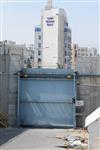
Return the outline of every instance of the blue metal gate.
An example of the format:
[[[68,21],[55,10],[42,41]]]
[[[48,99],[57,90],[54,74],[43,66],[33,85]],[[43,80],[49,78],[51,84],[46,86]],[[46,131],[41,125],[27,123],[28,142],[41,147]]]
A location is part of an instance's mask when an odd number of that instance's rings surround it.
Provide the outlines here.
[[[58,70],[53,70],[50,74],[50,70],[45,70],[44,68],[44,73],[40,71],[37,71],[33,69],[31,73],[31,70],[26,73],[24,73],[20,79],[20,125],[42,126],[46,126],[51,127],[49,126],[64,127],[74,127],[75,125],[75,105],[73,101],[73,97],[75,97],[75,83],[73,74],[66,73],[66,71],[63,71],[63,73]]]

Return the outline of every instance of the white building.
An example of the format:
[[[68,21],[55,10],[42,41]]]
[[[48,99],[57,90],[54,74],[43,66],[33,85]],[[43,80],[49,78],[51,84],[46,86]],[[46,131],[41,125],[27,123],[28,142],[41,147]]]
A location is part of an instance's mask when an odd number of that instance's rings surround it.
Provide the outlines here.
[[[56,67],[64,68],[68,67],[69,64],[70,66],[71,56],[71,31],[69,27],[68,26],[68,22],[67,18],[66,13],[63,8],[53,8],[52,4],[52,0],[48,0],[48,2],[45,8],[42,13],[41,21],[41,25],[39,28],[39,26],[35,28],[35,48],[37,53],[36,55],[36,59],[38,63],[41,62],[42,67],[47,68],[58,68]]]
[[[73,70],[76,70],[77,64],[77,56],[78,44],[72,44],[72,62],[71,66]]]
[[[87,57],[93,57],[97,56],[97,49],[93,48],[83,47],[78,47],[77,55],[80,57],[80,56]]]
[[[34,52],[35,54],[34,49],[34,47],[31,43],[29,46],[25,47],[24,54],[24,67],[26,68],[29,62],[32,68],[33,67],[35,66],[34,61]]]
[[[98,69],[100,65],[100,57],[97,52],[97,49],[96,48],[80,47],[79,48],[78,44],[73,44],[72,47],[72,69],[76,70],[82,73],[88,72],[88,73],[92,71],[93,73],[93,70],[97,72],[100,70]]]

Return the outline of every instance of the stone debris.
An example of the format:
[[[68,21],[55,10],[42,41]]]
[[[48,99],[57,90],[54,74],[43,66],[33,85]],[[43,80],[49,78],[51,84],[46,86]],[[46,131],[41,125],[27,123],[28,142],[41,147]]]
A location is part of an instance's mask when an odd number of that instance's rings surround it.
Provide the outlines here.
[[[60,136],[56,136],[56,138],[64,140],[64,148],[70,148],[74,149],[75,148],[76,149],[87,150],[87,139],[83,138],[79,136],[64,136],[66,137]]]
[[[68,144],[70,148],[82,148],[82,143],[80,137],[74,136],[69,136],[65,138],[65,141],[68,141]],[[82,140],[83,140],[83,139],[82,138]]]

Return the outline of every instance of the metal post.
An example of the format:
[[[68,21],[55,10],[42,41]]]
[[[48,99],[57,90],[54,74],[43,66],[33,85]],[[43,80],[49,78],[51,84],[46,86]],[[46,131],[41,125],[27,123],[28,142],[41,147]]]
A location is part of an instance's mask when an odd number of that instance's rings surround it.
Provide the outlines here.
[[[4,51],[4,73],[6,73],[7,72],[6,67],[6,46],[7,40],[5,40],[3,45]]]
[[[18,72],[18,92],[17,105],[17,127],[19,127],[20,123],[20,105],[19,107],[20,103],[20,92],[19,94],[20,90],[20,72]]]
[[[77,97],[77,92],[76,79],[76,73],[74,73],[74,94],[75,102]],[[73,113],[74,117],[73,115],[74,119],[74,124],[75,126],[73,127],[76,127],[76,104],[75,106],[76,101],[73,105],[74,108],[73,109],[74,112]]]
[[[74,91],[75,101],[77,97],[77,90],[76,77],[76,73],[74,73]]]

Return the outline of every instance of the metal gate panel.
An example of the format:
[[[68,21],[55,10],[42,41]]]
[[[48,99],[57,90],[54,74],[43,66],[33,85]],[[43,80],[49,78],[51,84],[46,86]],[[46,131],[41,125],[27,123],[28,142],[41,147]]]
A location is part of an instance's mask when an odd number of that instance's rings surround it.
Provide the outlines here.
[[[37,78],[21,78],[20,83],[20,124],[23,125],[30,125],[35,126],[33,125],[48,126],[57,126],[61,127],[63,126],[70,127],[74,127],[75,125],[75,106],[73,102],[72,103],[72,99],[75,95],[74,90],[74,80],[60,79],[49,79],[41,78],[43,79]]]

